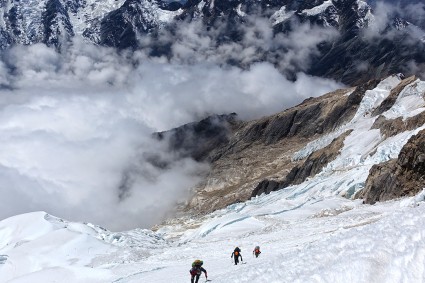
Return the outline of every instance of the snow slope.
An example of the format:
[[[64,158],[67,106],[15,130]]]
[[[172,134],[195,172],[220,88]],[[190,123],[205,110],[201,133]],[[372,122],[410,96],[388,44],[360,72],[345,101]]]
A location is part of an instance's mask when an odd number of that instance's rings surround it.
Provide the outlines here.
[[[376,117],[370,117],[371,109],[379,104],[401,80],[395,76],[383,81],[373,90],[367,92],[353,120],[329,136],[310,144],[296,155],[302,155],[327,145],[336,133],[351,129],[351,134],[346,140],[340,156],[319,174],[304,183],[233,205],[201,218],[175,220],[155,231],[138,229],[125,232],[113,233],[93,224],[73,223],[52,216],[44,212],[37,212],[11,217],[0,222],[0,282],[189,282],[189,270],[193,259],[201,258],[212,282],[410,282],[425,282],[425,191],[414,197],[391,201],[370,206],[362,204],[361,200],[352,200],[341,196],[350,196],[362,188],[370,167],[374,164],[396,157],[408,138],[420,130],[408,131],[388,139],[382,139],[378,131],[369,129]],[[424,83],[418,80],[406,87],[393,107],[384,114],[390,117],[406,117],[424,110],[425,103],[423,97]],[[234,265],[230,256],[235,246],[240,246],[245,264]],[[253,258],[252,251],[257,244],[263,250],[259,258]]]
[[[425,247],[424,243],[425,227],[423,196],[371,206],[341,198],[314,200],[302,203],[282,198],[282,191],[230,207],[206,218],[202,227],[187,230],[177,241],[157,241],[152,244],[152,235],[148,236],[140,231],[133,231],[133,236],[139,239],[138,244],[118,243],[101,237],[105,232],[95,232],[84,224],[70,223],[68,227],[52,228],[59,221],[41,212],[18,216],[1,222],[2,244],[1,253],[5,261],[0,267],[1,282],[188,282],[190,263],[197,258],[202,258],[210,278],[215,282],[425,282]],[[235,245],[241,247],[245,264],[234,266],[230,256]],[[263,251],[259,258],[254,258],[251,253],[255,245],[260,245]],[[161,239],[160,234],[171,236],[170,232],[159,231],[155,238]],[[139,251],[144,248],[149,247],[145,254]],[[122,235],[127,241],[130,235]]]

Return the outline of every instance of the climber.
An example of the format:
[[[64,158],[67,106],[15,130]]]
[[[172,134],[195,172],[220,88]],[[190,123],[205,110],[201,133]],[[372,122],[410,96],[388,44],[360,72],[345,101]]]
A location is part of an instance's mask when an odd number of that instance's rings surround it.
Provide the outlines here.
[[[200,276],[202,273],[203,272],[205,273],[205,277],[208,281],[207,271],[202,267],[203,263],[203,261],[198,259],[192,263],[192,268],[190,269],[191,279],[191,283],[198,283]]]
[[[239,262],[239,258],[240,256],[242,263],[243,261],[240,248],[238,247],[236,247],[233,252],[231,256],[231,258],[234,257],[234,261],[236,266]]]
[[[256,246],[253,251],[253,256],[254,254],[257,259],[258,257],[261,253],[260,248],[259,246]]]

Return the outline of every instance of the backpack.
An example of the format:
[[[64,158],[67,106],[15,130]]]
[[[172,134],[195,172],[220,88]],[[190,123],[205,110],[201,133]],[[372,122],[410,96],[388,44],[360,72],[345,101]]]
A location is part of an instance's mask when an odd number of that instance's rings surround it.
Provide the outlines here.
[[[234,252],[239,252],[237,253],[241,252],[240,248],[236,247],[234,250]]]
[[[196,260],[192,263],[192,267],[201,267],[203,265],[203,261],[198,259]]]
[[[257,246],[256,245],[255,250],[259,250],[258,251],[261,249],[259,248],[261,247]]]

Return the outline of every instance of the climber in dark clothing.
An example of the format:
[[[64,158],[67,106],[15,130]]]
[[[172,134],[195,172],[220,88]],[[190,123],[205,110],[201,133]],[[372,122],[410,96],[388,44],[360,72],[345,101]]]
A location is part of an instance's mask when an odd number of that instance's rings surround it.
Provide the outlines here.
[[[234,261],[236,266],[239,262],[239,258],[240,256],[242,263],[243,261],[241,253],[241,250],[237,247],[236,247],[233,252],[231,256],[231,258],[234,257]]]
[[[261,253],[260,248],[259,246],[256,246],[253,251],[253,255],[258,258],[258,257]]]
[[[198,283],[200,276],[204,271],[206,279],[208,278],[207,275],[207,271],[202,267],[203,261],[199,260],[195,260],[192,264],[192,268],[190,269],[191,279],[191,283]]]

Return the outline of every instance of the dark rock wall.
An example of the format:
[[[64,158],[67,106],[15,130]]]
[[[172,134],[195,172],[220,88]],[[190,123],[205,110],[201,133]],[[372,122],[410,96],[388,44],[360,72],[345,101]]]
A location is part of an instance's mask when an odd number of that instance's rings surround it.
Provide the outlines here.
[[[371,169],[363,192],[360,196],[363,198],[365,203],[372,204],[378,201],[384,201],[405,196],[413,196],[425,188],[425,130],[421,130],[417,135],[411,137],[399,154],[398,159],[375,165]]]
[[[121,49],[131,48],[135,49],[139,47],[139,36],[143,36],[157,28],[158,28],[158,24],[150,14],[149,5],[151,1],[131,0],[127,0],[120,8],[107,14],[101,21],[100,25],[100,44]]]
[[[308,99],[298,106],[294,107],[276,115],[258,121],[258,122],[248,126],[243,131],[241,140],[246,143],[262,142],[267,145],[274,144],[285,138],[293,137],[297,136],[306,138],[311,137],[317,134],[323,134],[331,131],[350,120],[354,116],[363,97],[366,91],[375,88],[379,81],[373,80],[354,88],[356,89],[348,96],[338,96],[336,99],[323,97],[320,99]]]
[[[49,46],[54,46],[59,47],[65,42],[74,36],[73,28],[71,23],[66,9],[59,0],[49,0],[46,5],[46,8],[43,14],[44,39],[43,41]],[[63,35],[63,29],[66,32]]]
[[[198,122],[187,124],[178,128],[168,131],[154,134],[154,137],[160,140],[165,140],[168,145],[168,149],[182,157],[190,157],[197,161],[206,161],[210,156],[212,151],[225,145],[229,142],[230,137],[241,122],[237,120],[237,115],[233,113],[228,115],[217,115],[206,118]]]

